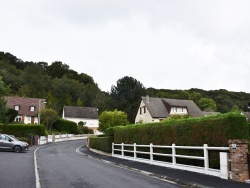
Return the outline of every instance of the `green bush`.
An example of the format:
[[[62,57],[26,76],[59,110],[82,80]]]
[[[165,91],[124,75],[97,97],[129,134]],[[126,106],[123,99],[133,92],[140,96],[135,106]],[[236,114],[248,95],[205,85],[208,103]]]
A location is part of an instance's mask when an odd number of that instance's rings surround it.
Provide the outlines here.
[[[54,124],[53,127],[57,130],[61,132],[69,133],[73,134],[77,134],[77,124],[75,122],[59,118]]]
[[[31,124],[33,125],[21,124],[10,124],[8,125],[0,125],[0,129],[2,130],[2,133],[13,135],[16,137],[28,137],[29,135],[33,135],[46,136],[45,126],[43,125],[37,125]]]
[[[94,130],[93,132],[93,129],[91,129],[85,126],[77,126],[77,133],[80,134],[93,134]]]
[[[227,113],[227,114],[205,117],[197,118],[179,119],[175,119],[167,121],[156,123],[144,124],[140,124],[124,126],[113,127],[114,139],[115,143],[124,143],[131,144],[135,143],[140,144],[149,144],[151,143],[159,145],[170,145],[174,143],[178,145],[200,146],[204,144],[208,144],[210,146],[228,146],[228,139],[248,139],[249,137],[248,131],[249,132],[245,116],[237,113]]]
[[[113,127],[111,127],[105,130],[105,135],[108,136],[114,136]]]
[[[112,151],[112,147],[113,137],[109,137],[97,136],[93,136],[89,137],[89,144],[90,148],[96,149],[104,152],[111,153]]]

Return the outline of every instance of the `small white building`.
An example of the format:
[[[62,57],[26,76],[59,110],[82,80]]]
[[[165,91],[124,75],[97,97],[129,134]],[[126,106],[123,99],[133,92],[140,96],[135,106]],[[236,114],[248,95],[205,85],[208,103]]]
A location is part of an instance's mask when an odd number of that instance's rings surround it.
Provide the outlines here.
[[[62,118],[65,119],[72,121],[78,124],[80,121],[84,122],[84,126],[85,126],[94,130],[98,130],[97,129],[99,126],[99,120],[98,109],[95,107],[87,107],[69,106],[64,106],[63,111]]]
[[[142,97],[142,98],[135,120],[135,124],[140,123],[159,122],[171,116],[172,115],[189,115],[195,117],[204,116],[204,114],[195,103],[191,100],[168,99],[166,98],[154,98],[147,96],[146,97]]]

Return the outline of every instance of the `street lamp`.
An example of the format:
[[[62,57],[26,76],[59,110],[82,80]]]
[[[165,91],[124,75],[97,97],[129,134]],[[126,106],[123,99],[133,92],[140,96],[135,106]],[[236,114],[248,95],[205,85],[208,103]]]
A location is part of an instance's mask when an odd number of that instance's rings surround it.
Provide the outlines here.
[[[38,114],[38,124],[40,124],[40,120],[41,112],[42,104],[46,104],[47,102],[41,99],[39,101]]]

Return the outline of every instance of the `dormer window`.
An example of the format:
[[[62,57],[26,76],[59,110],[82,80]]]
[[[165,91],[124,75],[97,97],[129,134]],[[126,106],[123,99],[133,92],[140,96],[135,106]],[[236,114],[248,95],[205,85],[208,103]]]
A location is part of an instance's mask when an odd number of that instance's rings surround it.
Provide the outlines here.
[[[31,106],[30,109],[31,112],[34,112],[35,108],[34,106]]]
[[[145,114],[146,112],[146,108],[147,107],[143,106],[141,107],[140,108],[140,114]]]
[[[16,111],[19,111],[19,106],[17,105],[15,105],[14,108]]]

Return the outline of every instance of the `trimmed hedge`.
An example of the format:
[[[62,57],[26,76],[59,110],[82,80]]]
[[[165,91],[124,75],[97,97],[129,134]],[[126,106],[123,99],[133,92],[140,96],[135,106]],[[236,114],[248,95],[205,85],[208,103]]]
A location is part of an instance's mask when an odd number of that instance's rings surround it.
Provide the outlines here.
[[[246,117],[238,113],[228,113],[226,114],[221,114],[214,116],[196,118],[180,119],[172,119],[157,123],[141,124],[114,127],[105,131],[110,135],[114,135],[114,142],[120,144],[120,143],[131,144],[135,143],[139,145],[149,145],[151,142],[155,145],[172,145],[174,142],[176,145],[187,146],[203,146],[203,144],[208,144],[208,146],[223,147],[228,147],[228,139],[249,139],[249,127],[246,120]],[[209,151],[209,168],[219,168],[219,151]],[[177,149],[176,153],[180,155],[203,156],[203,151]],[[204,166],[203,161],[178,158],[177,163],[199,166]],[[172,159],[168,157],[156,156],[154,158],[161,161],[171,162]],[[159,149],[154,149],[155,152],[171,153],[171,149]],[[139,151],[147,151],[149,148],[140,148]],[[149,155],[141,155],[138,157],[149,158]]]
[[[203,117],[199,118],[193,118],[172,120],[156,123],[122,126],[113,127],[112,130],[108,130],[109,134],[113,132],[114,138],[114,143],[122,143],[131,144],[135,143],[140,144],[148,144],[152,143],[156,145],[170,145],[174,143],[177,145],[188,146],[202,146],[203,144],[207,144],[210,146],[217,146],[219,147],[228,146],[228,139],[249,139],[249,128],[245,116],[238,113],[228,113],[214,116]]]
[[[59,131],[67,133],[77,134],[77,124],[75,122],[59,118],[53,125],[53,127]]]
[[[0,125],[0,130],[1,128],[2,133],[13,135],[16,137],[28,137],[30,135],[34,135],[45,136],[47,135],[45,130],[45,126],[43,125],[39,125],[31,124],[33,125],[27,124],[9,124],[7,125]]]
[[[89,147],[95,149],[105,152],[110,153],[112,152],[112,143],[114,138],[113,137],[97,136],[91,136],[87,139],[89,139]]]

